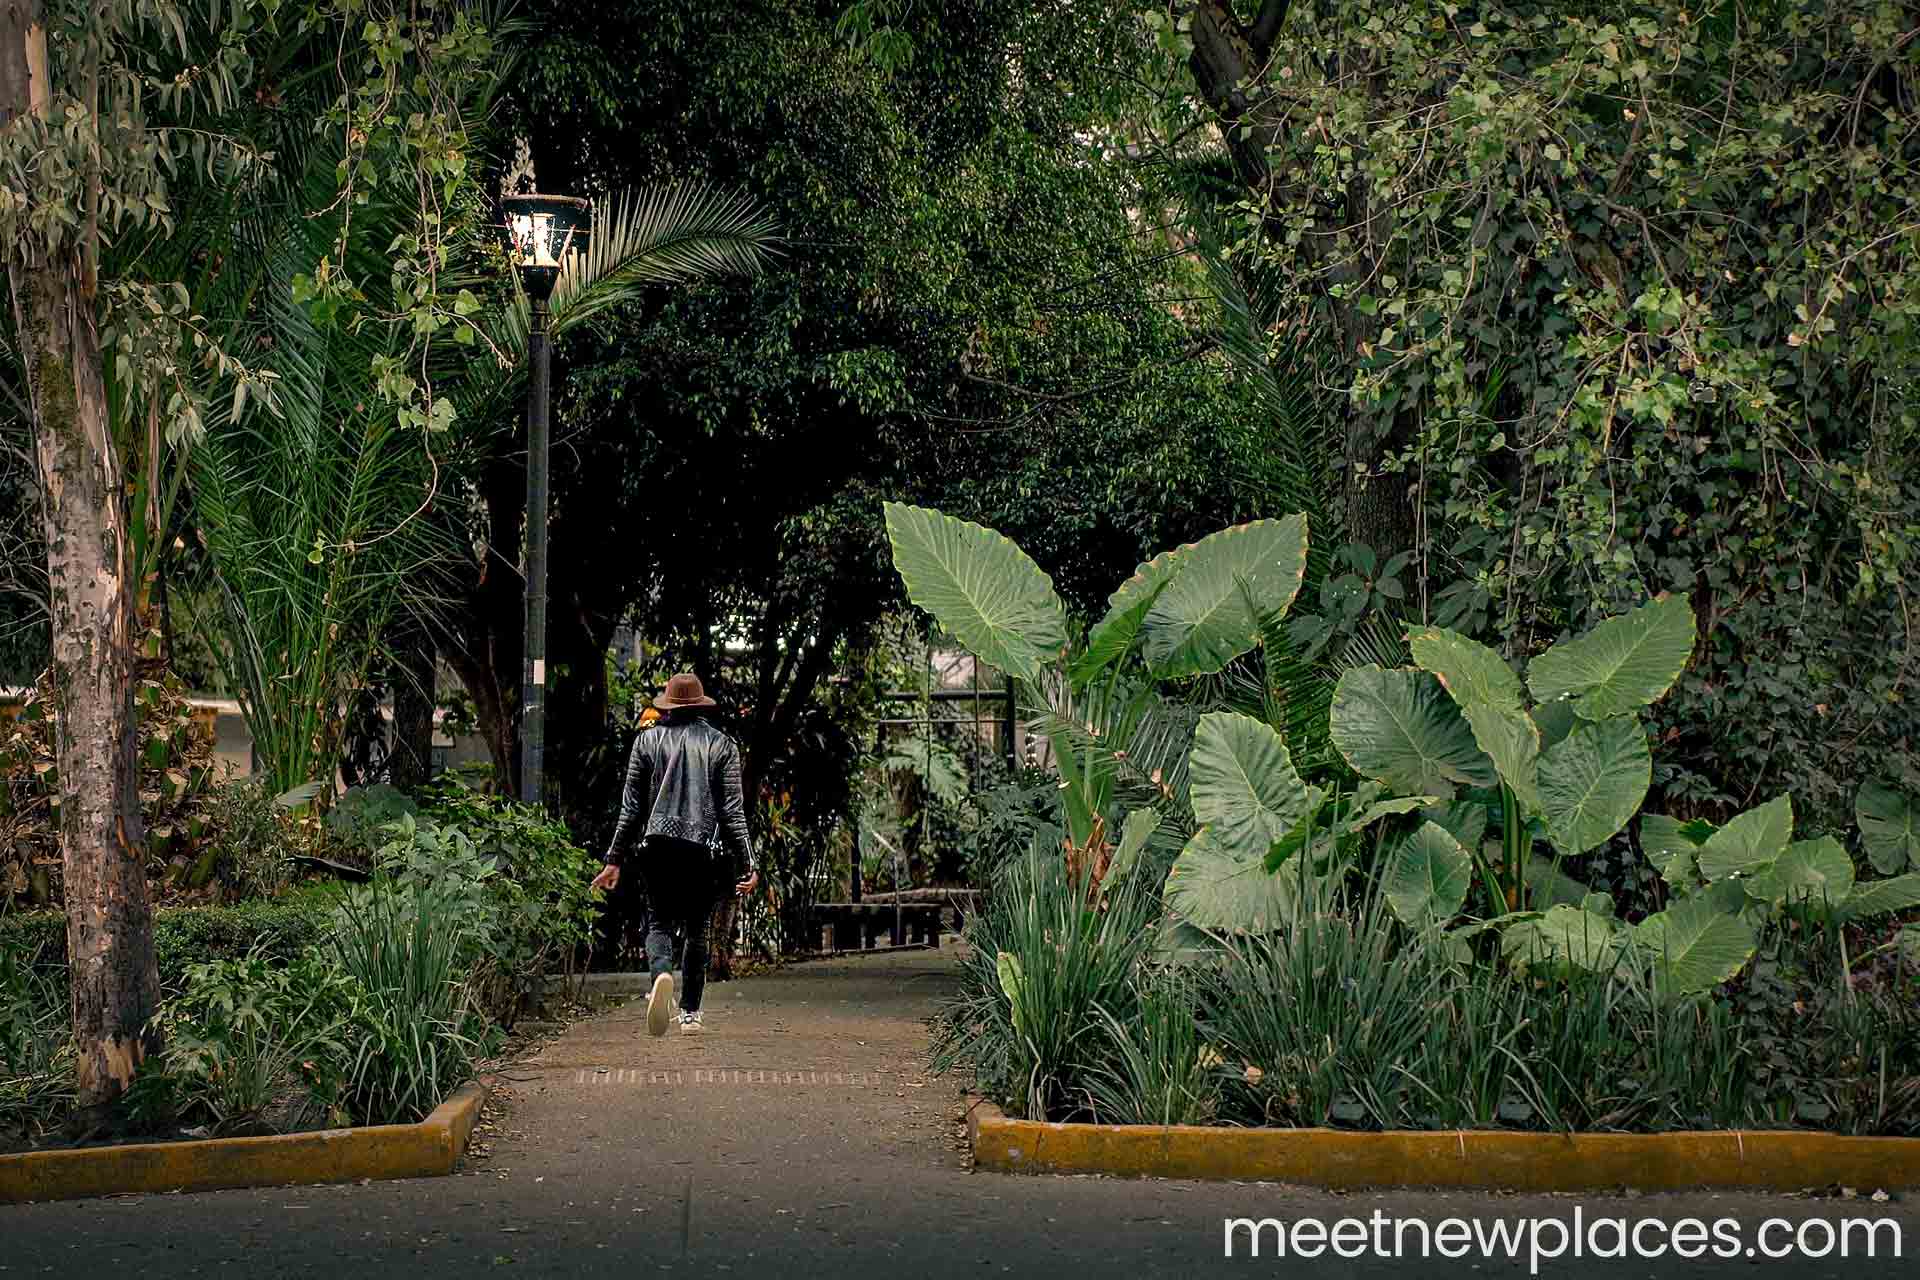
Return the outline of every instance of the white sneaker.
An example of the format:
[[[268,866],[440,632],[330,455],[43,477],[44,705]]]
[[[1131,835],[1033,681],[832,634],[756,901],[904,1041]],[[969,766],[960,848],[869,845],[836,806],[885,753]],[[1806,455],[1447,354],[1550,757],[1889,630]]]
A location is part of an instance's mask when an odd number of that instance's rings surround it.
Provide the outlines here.
[[[701,1012],[682,1012],[677,1019],[680,1030],[684,1033],[704,1031]]]
[[[665,1034],[674,1011],[673,979],[671,974],[661,974],[655,978],[648,1000],[646,1023],[648,1034],[657,1037]]]

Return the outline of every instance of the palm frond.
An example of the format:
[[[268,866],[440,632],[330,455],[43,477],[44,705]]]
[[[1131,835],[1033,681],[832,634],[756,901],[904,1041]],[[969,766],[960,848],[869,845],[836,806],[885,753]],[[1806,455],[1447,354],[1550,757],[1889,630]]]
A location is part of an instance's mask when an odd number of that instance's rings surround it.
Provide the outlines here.
[[[1051,678],[1027,687],[1038,702],[1029,708],[1029,730],[1070,746],[1094,780],[1111,784],[1114,795],[1131,806],[1156,805],[1177,825],[1192,829],[1188,759],[1203,706],[1167,699],[1148,682],[1132,679],[1110,681],[1076,692],[1068,679]]]
[[[1256,420],[1237,424],[1233,466],[1240,485],[1255,492],[1272,512],[1305,513],[1315,534],[1332,529],[1330,498],[1340,477],[1343,426],[1333,398],[1322,389],[1328,364],[1312,344],[1274,342],[1273,333],[1284,320],[1271,298],[1259,296],[1224,255],[1203,243],[1202,262],[1219,307],[1221,347],[1252,392],[1262,412]],[[1309,578],[1318,577],[1332,548],[1321,536],[1310,545]]]
[[[755,275],[777,257],[779,240],[774,220],[750,197],[694,183],[627,190],[615,195],[596,219],[585,250],[564,266],[551,298],[552,333],[557,337],[654,286],[685,284],[728,274]],[[529,320],[529,303],[518,293],[503,321],[502,344],[514,352],[525,351]]]

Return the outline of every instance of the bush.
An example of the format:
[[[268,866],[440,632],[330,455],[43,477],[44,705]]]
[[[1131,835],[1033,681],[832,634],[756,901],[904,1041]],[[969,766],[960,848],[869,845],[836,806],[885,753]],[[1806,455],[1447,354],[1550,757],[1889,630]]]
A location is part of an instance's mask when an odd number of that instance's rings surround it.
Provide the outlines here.
[[[37,952],[6,944],[8,940],[0,935],[0,1145],[15,1137],[30,1139],[49,1125],[72,1101],[72,1064],[64,993],[45,970],[36,966]]]
[[[337,799],[326,817],[326,828],[331,836],[358,854],[371,855],[381,842],[381,830],[389,824],[419,812],[419,805],[402,791],[388,784],[374,784],[350,789]]]
[[[289,1131],[321,1119],[334,1124],[412,1123],[422,1119],[471,1076],[475,1058],[492,1045],[487,1023],[475,1004],[470,973],[485,951],[470,927],[479,883],[454,873],[438,884],[404,883],[384,876],[332,900],[322,940],[286,960],[262,945],[242,957],[188,966],[181,990],[168,996],[159,1015],[166,1046],[137,1079],[133,1103],[148,1124],[174,1120],[203,1123],[217,1134]]]
[[[338,1108],[348,1047],[366,995],[344,970],[318,949],[308,949],[290,963],[279,963],[261,949],[245,957],[190,966],[182,993],[167,1001],[159,1016],[165,1046],[136,1081],[133,1103],[151,1124],[163,1118],[203,1122],[216,1137],[299,1130],[316,1118],[332,1124],[347,1120]]]
[[[289,962],[323,937],[339,892],[331,886],[317,886],[275,899],[247,901],[230,905],[160,908],[154,917],[156,955],[162,987],[174,991],[182,989],[191,966],[211,961],[243,959],[256,949],[277,962]],[[65,1000],[65,918],[58,911],[0,915],[0,953],[12,952],[32,957],[35,971],[58,982],[61,1003]]]
[[[292,797],[277,795],[265,777],[255,776],[229,779],[211,791],[206,809],[209,832],[206,850],[182,879],[190,888],[213,880],[225,889],[228,897],[243,899],[273,897],[285,891],[293,882],[296,856],[307,851],[312,841],[291,812]]]
[[[476,1007],[466,965],[475,950],[469,931],[472,884],[405,884],[384,878],[350,892],[336,913],[329,955],[365,994],[350,1031],[351,1039],[343,1065],[345,1105],[358,1123],[411,1123],[424,1118],[471,1075],[472,1063],[486,1045],[485,1024]]]
[[[1016,777],[977,792],[973,798],[980,820],[968,848],[966,867],[968,883],[983,887],[990,885],[1001,868],[1024,854],[1038,840],[1057,846],[1065,830],[1064,808],[1056,779],[1038,768],[1026,768]]]
[[[508,1025],[550,972],[570,964],[578,949],[591,941],[595,910],[591,879],[599,864],[571,842],[564,827],[530,807],[452,787],[431,797],[417,818],[408,816],[384,828],[385,841],[376,857],[376,866],[402,886],[436,886],[460,896],[461,928],[474,952],[469,959],[476,995],[487,1012]]]
[[[1134,971],[1153,944],[1158,904],[1131,879],[1110,887],[1098,907],[1089,907],[1085,886],[1070,879],[1058,855],[1039,845],[1007,866],[996,880],[989,907],[968,929],[973,948],[963,965],[960,994],[943,1010],[936,1035],[935,1064],[940,1071],[971,1063],[983,1087],[1018,1113],[1034,1118],[1064,1118],[1087,1112],[1086,1056],[1089,1043],[1107,1035],[1112,1022],[1131,1026],[1139,1009]]]
[[[988,1095],[1033,1118],[1143,1124],[1196,1123],[1424,1130],[1503,1127],[1553,1131],[1647,1131],[1812,1126],[1843,1133],[1920,1135],[1920,980],[1898,934],[1875,966],[1851,965],[1839,936],[1781,929],[1768,939],[1763,964],[1728,995],[1673,998],[1630,965],[1603,974],[1574,969],[1559,979],[1519,978],[1470,966],[1443,934],[1407,930],[1374,894],[1303,900],[1286,930],[1202,949],[1155,951],[1124,935],[1151,916],[1117,893],[1105,913],[1084,911],[1061,870],[1032,857],[1002,885],[974,932],[962,992],[944,1011],[935,1068],[970,1066]]]
[[[1234,944],[1209,975],[1199,1018],[1228,1070],[1223,1115],[1238,1123],[1383,1129],[1519,1128],[1565,1130],[1655,1130],[1731,1127],[1746,1123],[1754,1098],[1748,1082],[1747,1053],[1725,1008],[1706,1001],[1664,1001],[1630,975],[1618,979],[1577,973],[1566,983],[1522,982],[1463,967],[1436,935],[1409,938],[1376,902],[1303,919],[1289,932]]]
[[[1216,1114],[1221,1087],[1218,1053],[1204,1044],[1192,1012],[1196,1000],[1186,979],[1176,971],[1157,969],[1145,974],[1138,993],[1138,1016],[1129,1023],[1100,1007],[1101,1035],[1092,1040],[1083,1074],[1090,1117],[1100,1123],[1163,1125],[1208,1123]]]

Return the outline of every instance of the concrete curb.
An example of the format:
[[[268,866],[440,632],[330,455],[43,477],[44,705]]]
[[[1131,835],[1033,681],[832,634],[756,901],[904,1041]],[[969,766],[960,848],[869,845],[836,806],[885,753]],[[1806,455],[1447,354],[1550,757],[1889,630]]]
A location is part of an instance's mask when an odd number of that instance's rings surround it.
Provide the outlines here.
[[[415,1178],[449,1175],[466,1147],[490,1090],[475,1080],[462,1086],[423,1122],[284,1135],[114,1146],[0,1156],[0,1205],[117,1195]]]
[[[1536,1192],[1592,1192],[1628,1187],[1646,1192],[1705,1188],[1788,1192],[1836,1185],[1889,1190],[1920,1188],[1920,1138],[1856,1137],[1801,1131],[1734,1131],[1651,1134],[1549,1134],[1506,1131],[1360,1132],[1342,1130],[1064,1124],[1011,1119],[989,1101],[969,1099],[968,1126],[976,1168],[1002,1172],[1279,1182],[1345,1191],[1384,1188],[1434,1188]]]

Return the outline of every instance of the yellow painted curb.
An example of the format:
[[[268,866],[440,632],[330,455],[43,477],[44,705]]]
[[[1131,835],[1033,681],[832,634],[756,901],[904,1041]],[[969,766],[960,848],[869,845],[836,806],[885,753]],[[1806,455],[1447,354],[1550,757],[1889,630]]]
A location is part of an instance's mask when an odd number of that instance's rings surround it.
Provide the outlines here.
[[[967,1119],[976,1167],[995,1171],[1292,1183],[1340,1190],[1406,1187],[1577,1193],[1627,1187],[1650,1192],[1719,1187],[1783,1192],[1835,1185],[1892,1190],[1920,1188],[1920,1138],[1856,1137],[1801,1131],[1734,1131],[1649,1134],[1549,1134],[1506,1131],[1362,1132],[1340,1130],[1062,1124],[1011,1119],[988,1101],[972,1100]]]
[[[488,1094],[487,1086],[477,1081],[465,1084],[421,1123],[344,1129],[287,1135],[114,1146],[0,1156],[0,1204],[73,1199],[129,1193],[152,1193],[413,1178],[450,1174],[462,1154]]]

